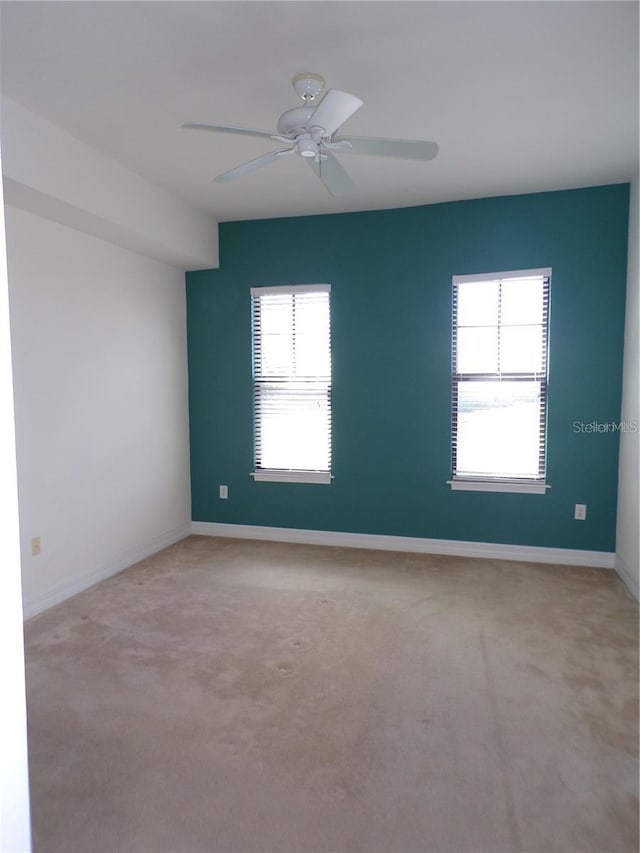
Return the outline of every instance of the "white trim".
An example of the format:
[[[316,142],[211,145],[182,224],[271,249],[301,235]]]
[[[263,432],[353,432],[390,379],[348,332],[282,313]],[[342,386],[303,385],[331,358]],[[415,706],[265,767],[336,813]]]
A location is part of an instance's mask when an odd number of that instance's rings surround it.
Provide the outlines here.
[[[479,274],[463,275],[454,275],[452,278],[454,284],[470,282],[491,281],[496,281],[517,278],[530,278],[538,276],[547,277],[551,277],[552,272],[552,268],[539,268],[537,269],[517,270]]]
[[[292,285],[256,287],[250,288],[251,297],[273,294],[292,294],[313,292],[324,293],[329,293],[331,290],[331,285],[327,283],[320,284]]]
[[[455,478],[446,482],[450,485],[451,490],[512,493],[545,494],[547,489],[552,487],[543,482],[535,481],[489,479],[485,480],[481,479],[473,479]]]
[[[323,484],[331,484],[332,476],[330,472],[317,471],[295,470],[267,469],[260,469],[250,473],[255,482],[279,482],[300,483]]]
[[[166,548],[191,534],[191,523],[187,523],[165,533],[122,554],[118,557],[89,572],[57,586],[47,592],[32,599],[24,602],[24,618],[28,619],[49,608],[93,586],[97,583],[126,569],[138,562]]]
[[[528,546],[395,536],[284,528],[209,522],[192,522],[191,532],[197,535],[307,544],[444,555],[591,567],[614,569],[615,554],[607,552]]]
[[[619,554],[615,554],[615,570],[621,581],[635,600],[639,601],[639,588],[638,579],[633,577],[631,573],[623,562]]]

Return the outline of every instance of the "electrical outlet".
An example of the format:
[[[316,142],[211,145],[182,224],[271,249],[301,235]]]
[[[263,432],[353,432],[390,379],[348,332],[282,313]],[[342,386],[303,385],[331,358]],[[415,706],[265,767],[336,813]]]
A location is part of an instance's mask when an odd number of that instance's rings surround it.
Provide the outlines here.
[[[587,506],[583,504],[575,504],[574,519],[577,520],[586,520],[586,516]]]
[[[31,552],[32,556],[36,556],[40,555],[41,551],[41,540],[40,536],[36,536],[31,538]]]
[[[222,499],[228,499],[228,486],[226,485],[220,485],[219,488],[219,498]]]

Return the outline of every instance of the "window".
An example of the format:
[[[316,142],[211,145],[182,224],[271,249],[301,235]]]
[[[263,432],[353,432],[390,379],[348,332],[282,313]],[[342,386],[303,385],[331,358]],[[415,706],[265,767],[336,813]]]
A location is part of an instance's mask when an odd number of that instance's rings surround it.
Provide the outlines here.
[[[331,483],[331,365],[330,342],[330,284],[252,288],[252,349],[253,355],[255,480],[308,483]]]
[[[547,358],[550,268],[493,274],[453,276],[452,392],[452,489],[545,493],[546,439]]]

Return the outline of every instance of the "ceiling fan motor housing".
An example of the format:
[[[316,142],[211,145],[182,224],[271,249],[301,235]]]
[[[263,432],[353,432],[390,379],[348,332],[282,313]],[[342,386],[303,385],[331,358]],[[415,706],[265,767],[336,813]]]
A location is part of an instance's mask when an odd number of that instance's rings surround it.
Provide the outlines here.
[[[280,134],[295,136],[297,132],[303,131],[315,110],[315,107],[310,104],[291,109],[282,114],[278,120],[277,129]]]

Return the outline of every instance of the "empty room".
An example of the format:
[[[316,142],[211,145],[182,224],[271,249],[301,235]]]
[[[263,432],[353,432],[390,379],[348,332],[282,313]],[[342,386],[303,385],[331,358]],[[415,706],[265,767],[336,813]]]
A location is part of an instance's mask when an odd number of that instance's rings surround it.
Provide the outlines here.
[[[342,2],[154,2],[11,2],[0,2],[1,141],[4,251],[0,305],[0,458],[2,682],[1,852],[44,853],[633,853],[638,850],[638,579],[639,2]]]

